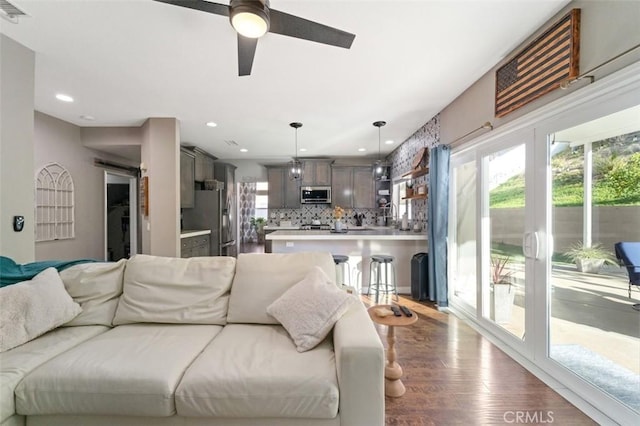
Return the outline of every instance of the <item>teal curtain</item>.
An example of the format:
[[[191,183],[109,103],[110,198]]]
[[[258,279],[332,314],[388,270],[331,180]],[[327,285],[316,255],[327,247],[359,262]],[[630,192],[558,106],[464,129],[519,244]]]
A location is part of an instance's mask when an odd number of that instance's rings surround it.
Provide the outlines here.
[[[448,307],[447,258],[448,209],[449,201],[449,177],[450,149],[446,146],[438,146],[430,150],[429,168],[429,186],[427,207],[428,221],[428,245],[429,249],[428,262],[428,282],[430,299],[436,302],[439,308]]]

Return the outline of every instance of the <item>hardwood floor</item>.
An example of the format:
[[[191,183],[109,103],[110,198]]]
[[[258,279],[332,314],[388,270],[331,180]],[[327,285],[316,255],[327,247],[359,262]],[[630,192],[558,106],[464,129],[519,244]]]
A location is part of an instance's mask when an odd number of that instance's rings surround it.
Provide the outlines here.
[[[386,397],[386,425],[481,425],[526,424],[593,425],[596,423],[454,315],[440,312],[428,303],[420,303],[401,296],[399,301],[418,314],[419,321],[410,327],[396,327],[396,339],[397,361],[405,371],[402,380],[406,388],[406,394],[399,398]],[[386,338],[387,326],[375,325],[386,348]],[[366,305],[373,304],[367,297],[363,296]]]

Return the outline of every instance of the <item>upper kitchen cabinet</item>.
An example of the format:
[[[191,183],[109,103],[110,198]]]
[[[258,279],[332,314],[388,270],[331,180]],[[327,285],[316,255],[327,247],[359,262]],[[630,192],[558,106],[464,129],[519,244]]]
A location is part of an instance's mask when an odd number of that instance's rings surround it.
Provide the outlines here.
[[[195,175],[195,163],[196,159],[193,153],[184,149],[181,149],[180,154],[180,204],[181,208],[193,208],[195,203],[195,191],[194,187]]]
[[[374,184],[372,175],[372,171],[370,167],[353,167],[353,208],[370,208],[375,207],[374,198]]]
[[[332,160],[317,160],[313,159],[311,160],[304,160],[303,167],[304,167],[302,185],[305,186],[331,186],[331,166]]]
[[[194,149],[195,157],[195,181],[202,182],[206,180],[214,180],[214,161],[216,158],[205,152],[197,148]]]
[[[374,193],[374,183],[370,167],[336,166],[331,167],[332,183],[332,204],[335,206],[340,206],[344,208],[372,208],[375,206]]]
[[[300,208],[300,182],[289,180],[287,167],[279,166],[275,167],[267,167],[268,177],[268,209],[287,208]]]
[[[194,181],[198,182],[202,182],[215,179],[214,174],[214,162],[217,158],[206,151],[198,147],[186,144],[181,146],[181,150],[189,153],[195,158],[194,171]]]

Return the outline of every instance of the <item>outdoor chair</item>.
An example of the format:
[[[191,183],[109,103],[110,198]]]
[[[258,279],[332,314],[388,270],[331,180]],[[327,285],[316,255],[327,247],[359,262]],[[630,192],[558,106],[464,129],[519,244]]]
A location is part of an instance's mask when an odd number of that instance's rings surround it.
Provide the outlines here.
[[[631,298],[631,286],[634,285],[640,287],[640,242],[617,242],[614,246],[616,256],[621,266],[624,266],[627,270],[629,277],[629,283],[628,290],[629,298]],[[640,304],[636,304],[632,307],[637,310],[640,310]]]

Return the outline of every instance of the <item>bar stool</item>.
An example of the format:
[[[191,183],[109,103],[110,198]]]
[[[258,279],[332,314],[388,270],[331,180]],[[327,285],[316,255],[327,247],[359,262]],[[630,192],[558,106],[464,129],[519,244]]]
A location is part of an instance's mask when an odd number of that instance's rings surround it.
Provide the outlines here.
[[[345,277],[348,278],[348,284],[351,285],[351,267],[349,263],[349,257],[345,255],[332,254],[334,262],[336,266],[336,279],[339,284],[344,284]],[[346,271],[344,270],[346,266]]]
[[[397,301],[399,300],[397,290],[397,279],[395,266],[393,262],[395,260],[394,256],[388,255],[371,255],[371,258],[369,274],[369,285],[367,293],[368,296],[373,288],[376,292],[375,301],[376,305],[378,303],[380,291],[384,291],[385,295],[392,291],[394,293]],[[393,282],[389,282],[389,268],[391,269],[393,276]],[[384,266],[384,271],[385,279],[381,283],[382,270]],[[373,271],[376,270],[376,279],[374,283],[373,278]]]

